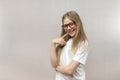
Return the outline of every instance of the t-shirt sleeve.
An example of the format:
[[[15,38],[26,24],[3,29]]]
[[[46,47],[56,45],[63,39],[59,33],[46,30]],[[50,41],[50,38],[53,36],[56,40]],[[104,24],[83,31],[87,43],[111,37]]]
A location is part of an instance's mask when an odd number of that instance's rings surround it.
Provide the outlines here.
[[[81,47],[77,49],[79,50],[76,51],[76,53],[73,58],[72,60],[76,61],[84,65],[85,65],[88,55],[88,43],[84,42],[86,43],[83,43]]]

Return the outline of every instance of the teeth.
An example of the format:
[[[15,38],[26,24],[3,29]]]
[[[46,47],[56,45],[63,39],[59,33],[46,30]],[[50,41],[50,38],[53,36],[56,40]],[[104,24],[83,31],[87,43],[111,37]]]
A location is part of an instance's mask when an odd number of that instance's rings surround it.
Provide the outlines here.
[[[67,32],[70,33],[70,34],[74,32],[74,29],[70,30]]]
[[[69,31],[70,33],[74,31]]]

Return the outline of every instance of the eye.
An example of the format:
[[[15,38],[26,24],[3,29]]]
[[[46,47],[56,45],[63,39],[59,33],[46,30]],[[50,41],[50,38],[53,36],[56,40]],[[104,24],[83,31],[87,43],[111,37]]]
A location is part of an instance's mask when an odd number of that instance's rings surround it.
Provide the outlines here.
[[[63,28],[67,28],[68,25],[69,27],[69,24],[63,24],[62,26]]]
[[[72,26],[73,28],[74,22],[71,22],[67,24],[63,24],[62,27],[66,29],[69,27],[71,28]]]
[[[73,23],[69,23],[69,26],[73,26],[75,24]]]

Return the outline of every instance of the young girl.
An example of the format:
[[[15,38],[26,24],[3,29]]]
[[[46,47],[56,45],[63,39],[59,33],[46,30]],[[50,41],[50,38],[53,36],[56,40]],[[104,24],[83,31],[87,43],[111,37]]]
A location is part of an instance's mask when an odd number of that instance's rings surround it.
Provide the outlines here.
[[[56,80],[85,80],[85,75],[84,66],[86,62],[88,54],[88,43],[87,38],[85,34],[81,20],[78,14],[74,11],[71,11],[67,12],[67,13],[63,15],[62,20],[62,28],[61,37],[53,39],[51,42],[51,54],[50,52],[51,63],[53,67],[56,71]]]

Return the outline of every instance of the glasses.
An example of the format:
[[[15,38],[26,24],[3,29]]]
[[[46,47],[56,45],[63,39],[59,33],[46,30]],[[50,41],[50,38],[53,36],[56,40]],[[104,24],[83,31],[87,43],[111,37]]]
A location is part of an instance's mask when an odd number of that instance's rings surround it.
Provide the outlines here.
[[[73,22],[71,22],[67,24],[63,24],[62,26],[64,29],[68,29],[68,25],[71,29],[75,23]]]

